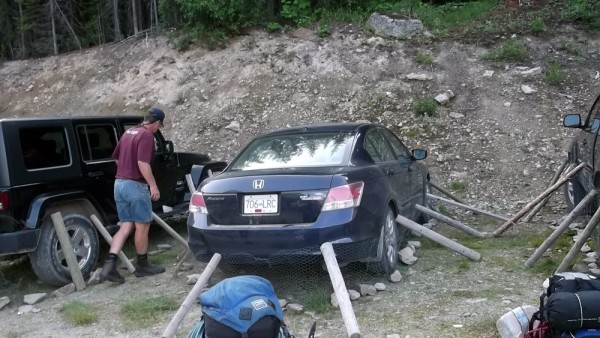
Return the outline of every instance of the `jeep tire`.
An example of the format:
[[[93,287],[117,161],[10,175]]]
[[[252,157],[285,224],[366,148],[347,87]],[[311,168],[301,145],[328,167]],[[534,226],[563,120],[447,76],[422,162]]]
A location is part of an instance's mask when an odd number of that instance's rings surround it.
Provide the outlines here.
[[[42,227],[38,246],[36,251],[29,254],[30,262],[35,273],[42,281],[50,285],[62,286],[68,284],[72,281],[65,257],[62,250],[58,237],[55,231],[51,217],[48,215],[45,219]],[[84,277],[87,278],[97,262],[99,251],[99,241],[97,233],[89,218],[80,214],[70,212],[62,214],[63,220],[74,250],[79,267]]]

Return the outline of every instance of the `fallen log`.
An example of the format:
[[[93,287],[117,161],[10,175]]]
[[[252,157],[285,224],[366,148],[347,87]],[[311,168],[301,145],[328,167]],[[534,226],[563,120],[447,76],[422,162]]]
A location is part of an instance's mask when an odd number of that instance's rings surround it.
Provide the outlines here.
[[[442,193],[450,198],[455,201],[460,203],[464,204],[466,203],[456,197],[451,193],[447,190],[441,187],[430,181],[429,184],[431,186]]]
[[[597,226],[600,221],[600,208],[598,208],[580,235],[578,239],[573,245],[557,269],[554,274],[567,271],[570,267],[571,263],[585,243],[589,239],[593,233]]]
[[[451,218],[441,214],[423,206],[416,204],[415,206],[416,210],[420,211],[443,222],[448,224],[464,232],[476,237],[481,238],[485,237],[485,235],[477,230],[470,227]]]

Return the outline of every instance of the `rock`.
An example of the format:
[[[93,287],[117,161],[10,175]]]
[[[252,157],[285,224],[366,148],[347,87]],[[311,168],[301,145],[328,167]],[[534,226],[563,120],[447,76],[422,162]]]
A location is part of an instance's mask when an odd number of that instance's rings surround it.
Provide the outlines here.
[[[102,270],[102,268],[97,268],[91,275],[87,282],[87,284],[88,286],[95,285],[100,283],[100,274]]]
[[[526,94],[529,94],[537,92],[535,89],[527,85],[522,85],[521,87],[521,91]]]
[[[388,280],[394,283],[397,283],[401,281],[402,280],[402,276],[400,272],[397,270],[396,269],[388,278]]]
[[[336,308],[339,307],[339,303],[336,295],[334,291],[330,296],[330,302],[332,306]]]
[[[0,310],[10,303],[10,299],[6,296],[0,298]]]
[[[390,334],[386,335],[386,338],[400,338],[400,335],[396,334]]]
[[[386,290],[386,285],[383,283],[375,283],[374,286],[377,291],[382,291]]]
[[[519,73],[522,75],[528,76],[541,74],[541,69],[540,67],[537,67],[522,71]]]
[[[413,251],[410,247],[407,247],[403,249],[398,253],[401,261],[405,264],[410,265],[414,264],[417,260],[417,257],[414,256],[414,252]]]
[[[449,102],[449,100],[455,96],[455,94],[450,90],[448,90],[444,93],[440,94],[435,97],[435,99],[440,105],[444,105]]]
[[[395,18],[390,16],[380,14],[376,12],[370,16],[367,23],[377,35],[396,37],[407,37],[423,32],[423,25],[420,20]]]
[[[35,293],[33,294],[29,294],[24,296],[24,303],[31,305],[35,304],[47,298],[47,293]]]
[[[410,73],[406,75],[405,78],[409,80],[417,80],[422,81],[431,80],[434,78],[431,76],[426,74],[422,74]]]
[[[23,305],[18,308],[18,310],[17,314],[20,315],[28,313],[32,311],[33,310],[33,306],[31,305]]]
[[[361,296],[371,296],[375,295],[377,291],[375,287],[373,285],[365,284],[359,284],[359,291]]]
[[[494,73],[494,71],[492,70],[486,70],[483,75],[485,77],[492,77]]]
[[[200,274],[192,274],[187,276],[187,285],[194,285],[198,280],[200,276]]]
[[[54,291],[53,294],[56,297],[63,297],[71,294],[76,291],[76,287],[74,283],[70,283]]]
[[[226,126],[225,125],[225,129],[228,129],[236,132],[240,132],[240,123],[236,121],[234,121],[232,122]]]
[[[586,253],[591,252],[592,250],[590,246],[586,243],[584,243],[584,245],[580,248],[581,252]]]
[[[291,303],[287,305],[287,309],[296,312],[302,312],[304,310],[302,305],[295,303]]]
[[[361,296],[359,292],[355,290],[348,290],[349,297],[351,301],[353,301],[359,299]]]
[[[279,301],[280,306],[283,308],[285,308],[287,304],[288,303],[286,299],[278,299]]]
[[[419,241],[408,241],[407,243],[413,247],[419,249],[417,248],[421,248],[421,242]]]
[[[465,117],[464,115],[459,113],[451,112],[449,115],[449,117],[456,119],[464,118]]]

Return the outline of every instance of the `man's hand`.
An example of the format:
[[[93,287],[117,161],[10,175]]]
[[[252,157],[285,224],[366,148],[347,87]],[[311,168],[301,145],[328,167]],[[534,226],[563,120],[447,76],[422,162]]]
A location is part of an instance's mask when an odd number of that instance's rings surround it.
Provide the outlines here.
[[[151,185],[150,188],[151,199],[154,201],[157,201],[160,197],[160,193],[158,187],[155,185]]]

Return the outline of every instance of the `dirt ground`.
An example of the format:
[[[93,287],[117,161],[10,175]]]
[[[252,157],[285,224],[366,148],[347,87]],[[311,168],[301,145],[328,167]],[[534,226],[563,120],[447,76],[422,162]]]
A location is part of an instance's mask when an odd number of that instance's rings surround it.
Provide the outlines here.
[[[451,182],[464,182],[467,190],[456,193],[469,204],[505,215],[513,214],[544,190],[562,162],[574,131],[562,127],[562,116],[574,112],[585,114],[598,92],[600,64],[600,38],[569,26],[538,36],[497,36],[498,43],[514,37],[528,46],[529,58],[522,63],[489,63],[482,59],[495,45],[488,47],[449,40],[389,40],[365,35],[358,27],[346,26],[334,29],[331,37],[322,39],[306,28],[278,35],[256,30],[232,41],[226,49],[211,51],[198,48],[178,53],[163,36],[150,36],[60,56],[0,63],[0,118],[40,116],[115,114],[137,114],[153,104],[163,107],[168,116],[164,136],[174,141],[176,150],[208,153],[213,159],[229,161],[254,135],[279,128],[307,123],[366,120],[388,126],[404,139],[409,146],[427,149],[430,156],[425,160],[437,185],[449,187]],[[524,304],[536,304],[545,275],[521,267],[534,248],[530,245],[508,249],[501,245],[521,236],[544,233],[548,224],[559,221],[568,211],[559,192],[532,224],[520,224],[500,238],[487,238],[480,243],[481,262],[472,262],[443,248],[429,245],[417,252],[417,264],[400,268],[404,278],[399,284],[386,283],[389,289],[353,303],[363,337],[386,337],[389,333],[407,337],[495,337],[494,321],[511,308]],[[151,327],[130,330],[119,318],[119,306],[127,297],[166,294],[182,301],[192,287],[185,283],[185,273],[174,280],[171,266],[165,275],[149,278],[128,277],[124,285],[101,284],[63,298],[50,299],[35,305],[41,312],[17,315],[22,297],[0,290],[0,296],[8,295],[12,302],[1,311],[1,337],[159,337],[174,312],[168,312]],[[319,337],[345,337],[341,315],[333,310],[323,314],[286,312],[286,320],[297,337],[306,337],[312,321],[317,320]],[[72,326],[58,311],[62,303],[75,299],[90,302],[102,310],[99,321],[90,326]],[[423,98],[432,98],[450,89],[456,96],[432,116],[416,116],[411,105]],[[560,63],[567,79],[561,86],[548,85],[545,75],[553,63]],[[474,218],[470,224],[481,231],[492,231],[501,224]],[[186,317],[178,336],[185,336],[199,315],[196,308]],[[432,65],[422,65],[414,60],[419,52],[432,56]],[[427,75],[431,80],[419,81],[406,78],[411,73]],[[525,95],[521,86],[530,86],[535,92]],[[195,264],[193,272],[202,272],[203,265]],[[523,73],[539,66],[541,73]],[[26,291],[49,290],[41,285]]]

